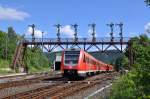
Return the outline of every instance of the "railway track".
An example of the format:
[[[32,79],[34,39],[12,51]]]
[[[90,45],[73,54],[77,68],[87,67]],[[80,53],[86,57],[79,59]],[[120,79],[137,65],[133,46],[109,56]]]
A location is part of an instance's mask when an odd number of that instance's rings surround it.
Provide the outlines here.
[[[74,83],[75,85],[76,86],[72,85],[74,86],[65,87],[64,90],[59,90],[59,91],[54,93],[54,94],[48,96],[52,98],[50,99],[58,99],[68,96],[72,95],[77,92],[90,88],[94,86],[95,85],[103,83],[105,81],[109,80],[113,80],[114,78],[114,76],[110,76],[106,75],[105,76],[101,76],[99,79],[96,75],[96,77],[93,77],[87,80],[83,81],[79,82],[81,81],[78,82],[78,81]],[[43,98],[43,97],[39,97],[35,99],[42,98]]]
[[[7,79],[11,79],[20,78],[20,77],[24,78],[32,76],[36,76],[47,75],[52,75],[52,74],[56,75],[58,74],[52,71],[50,72],[46,72],[36,73],[24,74],[12,75],[4,76],[0,76],[0,80]]]
[[[17,99],[42,99],[40,98],[44,99],[48,97],[52,97],[50,98],[53,99],[62,98],[73,94],[79,91],[87,89],[97,84],[99,84],[103,82],[108,80],[112,80],[114,79],[114,75],[117,75],[114,73],[108,73],[110,74],[101,75],[97,75],[89,78],[82,81],[59,81],[59,79],[53,82],[54,81],[49,82],[53,84],[46,86],[42,87],[32,90],[20,93],[3,98],[4,99],[15,99],[17,96]]]
[[[49,75],[50,76],[44,76],[32,78],[23,80],[16,81],[12,81],[4,83],[0,83],[0,90],[4,89],[5,88],[16,87],[28,85],[32,84],[39,83],[46,79],[53,80],[58,80],[62,78],[63,77],[59,75],[57,76],[53,76],[53,77]]]

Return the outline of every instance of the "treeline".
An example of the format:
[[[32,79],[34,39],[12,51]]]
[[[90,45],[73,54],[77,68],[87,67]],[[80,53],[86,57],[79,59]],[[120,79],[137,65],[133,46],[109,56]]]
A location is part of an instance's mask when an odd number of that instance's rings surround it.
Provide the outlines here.
[[[23,37],[17,34],[13,28],[14,27],[8,27],[8,31],[6,32],[0,31],[0,73],[7,72],[7,69],[10,73],[12,71],[9,66],[10,66],[11,63],[13,58],[16,47],[19,42]],[[27,48],[27,53],[25,57],[27,57],[27,59],[26,63],[29,69],[29,72],[35,72],[44,70],[48,70],[49,66],[49,61],[48,59],[44,54],[41,49],[41,48],[34,49],[34,50],[30,47]]]
[[[10,63],[10,59],[11,60],[15,49],[17,44],[18,39],[19,41],[19,35],[18,37],[12,27],[10,27],[9,26],[8,31],[7,33],[2,31],[0,31],[0,57],[1,59],[5,59],[9,61]]]
[[[134,62],[132,66],[131,71],[127,74],[122,76],[118,81],[114,82],[114,83],[111,96],[112,99],[150,99],[150,39],[145,35],[140,35],[142,36],[132,38],[131,40],[132,44],[133,58]],[[128,55],[128,48],[125,54],[126,55]],[[126,60],[124,57],[122,60]],[[122,63],[121,65],[123,65]]]

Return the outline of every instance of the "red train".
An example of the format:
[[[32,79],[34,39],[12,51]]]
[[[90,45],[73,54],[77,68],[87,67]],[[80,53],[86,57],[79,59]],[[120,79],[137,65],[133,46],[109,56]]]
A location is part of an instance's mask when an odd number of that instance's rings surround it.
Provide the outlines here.
[[[80,50],[72,49],[70,50],[64,50],[62,53],[61,68],[61,69],[63,76],[68,77],[86,77],[86,76],[101,72],[109,71],[113,71],[113,66],[110,65],[96,59],[94,57],[87,53],[83,50]]]

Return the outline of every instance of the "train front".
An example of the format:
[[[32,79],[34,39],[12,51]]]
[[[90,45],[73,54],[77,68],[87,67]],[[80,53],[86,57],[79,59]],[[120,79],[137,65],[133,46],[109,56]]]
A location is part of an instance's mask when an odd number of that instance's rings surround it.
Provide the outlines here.
[[[69,78],[72,77],[77,77],[78,75],[77,71],[78,69],[78,65],[80,53],[80,50],[67,50],[63,52],[62,59],[61,68],[63,75],[64,76]]]

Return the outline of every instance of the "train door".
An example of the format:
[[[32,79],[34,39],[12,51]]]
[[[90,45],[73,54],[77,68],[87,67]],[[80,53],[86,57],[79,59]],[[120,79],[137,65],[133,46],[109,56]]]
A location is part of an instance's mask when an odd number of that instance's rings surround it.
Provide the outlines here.
[[[54,64],[54,70],[56,70],[56,71],[61,69],[61,62],[59,60],[57,63],[57,60]]]
[[[57,54],[54,62],[54,70],[55,70],[57,71],[61,69],[61,58],[62,58],[61,54]]]

